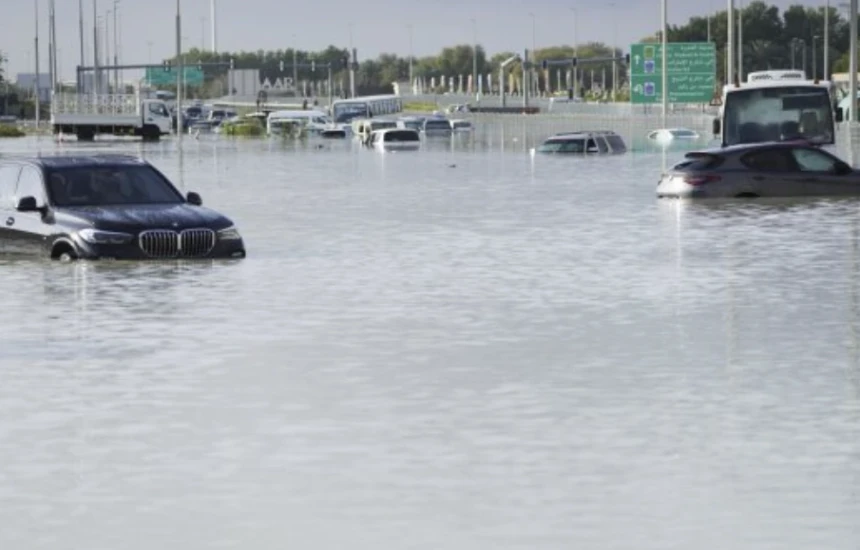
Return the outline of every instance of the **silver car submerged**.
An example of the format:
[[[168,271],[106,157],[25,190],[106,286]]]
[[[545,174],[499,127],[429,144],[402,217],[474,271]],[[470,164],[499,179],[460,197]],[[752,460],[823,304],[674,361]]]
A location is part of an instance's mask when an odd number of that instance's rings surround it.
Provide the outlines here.
[[[850,165],[817,146],[806,141],[747,144],[686,153],[684,160],[671,168],[663,175],[657,186],[657,196],[663,198],[747,198],[770,197],[833,196],[860,196],[860,172],[855,171]]]

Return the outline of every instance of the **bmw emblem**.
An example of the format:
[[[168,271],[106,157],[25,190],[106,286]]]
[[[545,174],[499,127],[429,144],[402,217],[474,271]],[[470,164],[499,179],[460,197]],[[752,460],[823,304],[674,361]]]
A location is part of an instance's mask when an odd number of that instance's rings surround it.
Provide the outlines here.
[[[179,226],[178,222],[173,222],[172,225],[175,229],[176,228]]]

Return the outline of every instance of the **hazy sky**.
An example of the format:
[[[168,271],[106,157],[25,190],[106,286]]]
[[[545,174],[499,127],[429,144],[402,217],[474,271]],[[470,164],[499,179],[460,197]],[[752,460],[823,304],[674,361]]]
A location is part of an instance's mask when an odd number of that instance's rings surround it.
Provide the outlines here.
[[[399,0],[217,0],[217,45],[219,50],[247,50],[288,48],[295,44],[299,49],[318,50],[330,44],[343,47],[350,46],[350,32],[360,60],[383,52],[410,53],[409,24],[413,25],[412,46],[415,56],[437,53],[443,46],[473,41],[472,19],[476,20],[477,41],[491,53],[533,47],[532,19],[537,48],[572,42],[575,27],[577,42],[602,41],[623,46],[657,30],[660,24],[660,0],[585,1],[581,0],[459,0],[455,1]],[[176,0],[119,0],[121,62],[145,63],[155,61],[174,52]],[[8,54],[10,73],[32,72],[35,29],[34,0],[1,0],[3,6],[0,21],[0,50]],[[63,78],[72,79],[80,57],[77,0],[56,0],[60,71]],[[189,46],[211,46],[209,15],[210,0],[181,0],[184,42]],[[726,0],[668,0],[670,24],[683,23],[691,16],[726,8]],[[47,65],[47,0],[37,0],[40,11],[40,57],[43,68]],[[92,34],[93,0],[84,0],[87,64],[92,63]],[[102,16],[113,7],[113,0],[96,0],[98,13]],[[774,0],[769,3],[783,7],[800,2],[789,0]],[[825,0],[806,0],[805,5],[824,5]]]

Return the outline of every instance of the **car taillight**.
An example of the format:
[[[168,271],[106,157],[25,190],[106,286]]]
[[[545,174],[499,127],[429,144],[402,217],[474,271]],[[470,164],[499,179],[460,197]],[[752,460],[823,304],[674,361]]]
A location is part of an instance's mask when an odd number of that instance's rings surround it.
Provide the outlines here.
[[[704,175],[688,174],[683,177],[684,183],[695,186],[703,185],[711,182],[720,181],[720,176],[712,175]]]

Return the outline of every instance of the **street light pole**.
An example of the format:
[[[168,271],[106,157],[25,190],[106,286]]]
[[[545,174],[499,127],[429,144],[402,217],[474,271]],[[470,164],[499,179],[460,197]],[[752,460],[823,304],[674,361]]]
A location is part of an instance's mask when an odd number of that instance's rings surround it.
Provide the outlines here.
[[[534,13],[530,11],[529,15],[532,20],[532,48],[530,58],[531,63],[532,61],[532,68],[527,72],[529,80],[528,85],[529,91],[535,98],[537,95],[536,90],[537,80],[535,77],[536,68],[533,66],[536,61],[536,17]],[[526,87],[526,82],[523,82],[524,87]]]
[[[114,85],[115,93],[119,93],[119,69],[117,68],[119,64],[118,59],[118,34],[117,13],[120,0],[113,0],[113,7],[114,5],[113,14],[114,19],[113,22],[113,50],[114,72]]]
[[[857,80],[858,60],[858,53],[857,49],[858,45],[858,24],[857,20],[858,14],[858,0],[850,0],[849,17],[850,32],[849,33],[850,42],[849,49],[849,93],[850,101],[849,120],[852,122],[859,120],[856,113],[858,84]],[[848,147],[851,152],[853,157],[853,148]]]
[[[573,34],[573,55],[576,59],[578,48],[577,35],[578,17],[576,8],[570,8],[574,15]],[[572,76],[573,98],[579,97],[578,74],[578,66],[574,66],[572,69]],[[593,78],[591,86],[593,87]]]
[[[743,15],[744,7],[743,0],[740,0],[738,11],[738,16],[737,43],[738,41],[737,50],[737,72],[739,81],[743,81],[743,52],[744,48],[743,39]]]
[[[726,85],[734,81],[734,45],[734,0],[728,0],[727,21],[727,47],[726,56],[727,62]]]
[[[813,80],[818,80],[817,65],[817,42],[820,37],[817,35],[813,35],[812,40],[812,74]]]
[[[472,18],[471,20],[473,33],[473,51],[472,84],[472,91],[476,98],[476,102],[478,99],[478,84],[477,80],[478,76],[477,65],[477,32],[476,19]]]
[[[181,146],[182,140],[183,132],[182,94],[183,75],[184,71],[182,59],[181,26],[181,13],[180,0],[176,0],[176,47],[177,83],[176,106],[177,125],[176,128],[178,142]]]
[[[668,46],[667,29],[668,31],[667,14],[667,0],[662,0],[661,5],[661,29],[662,53],[661,57],[662,73],[662,129],[667,127],[666,123],[668,106],[668,77],[667,72]]]
[[[823,54],[823,78],[828,81],[830,77],[829,71],[830,69],[829,63],[830,35],[829,31],[830,21],[830,0],[826,0],[825,4],[824,23]]]
[[[415,92],[415,86],[413,68],[413,26],[408,24],[409,40],[409,70],[410,91],[413,95]]]
[[[40,98],[39,94],[40,88],[39,83],[40,77],[39,72],[40,68],[39,63],[39,27],[38,23],[39,17],[38,0],[34,0],[35,20],[35,40],[34,44],[35,48],[35,79],[34,88],[35,96],[34,100],[35,108],[35,123],[37,128],[40,122]]]

